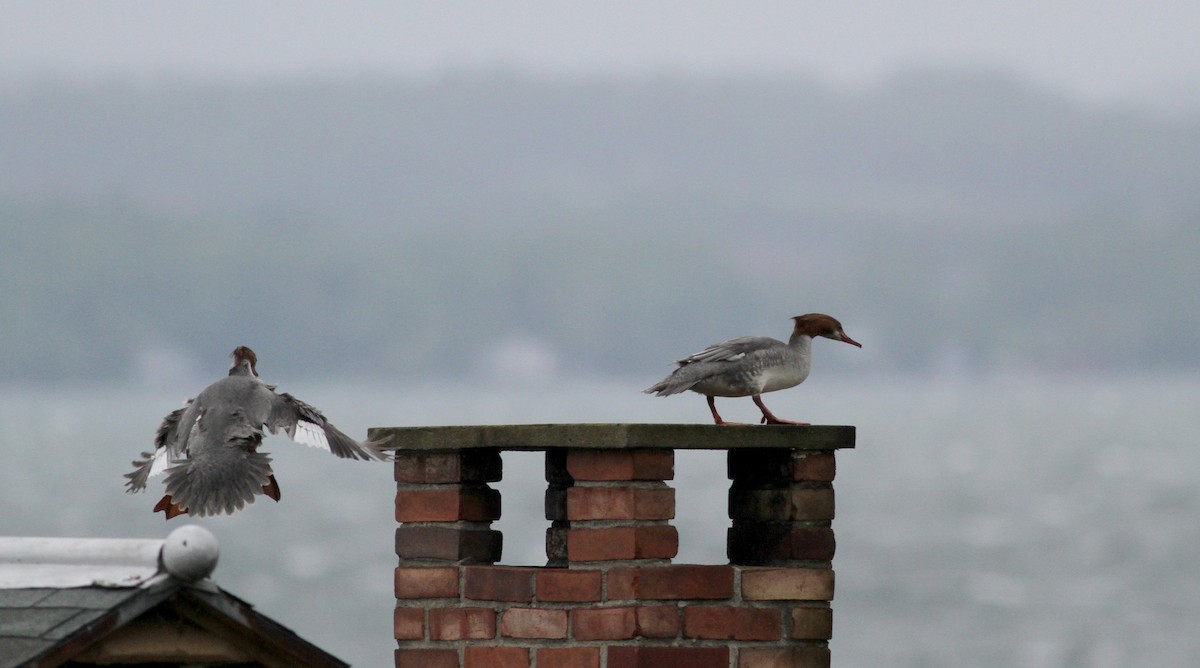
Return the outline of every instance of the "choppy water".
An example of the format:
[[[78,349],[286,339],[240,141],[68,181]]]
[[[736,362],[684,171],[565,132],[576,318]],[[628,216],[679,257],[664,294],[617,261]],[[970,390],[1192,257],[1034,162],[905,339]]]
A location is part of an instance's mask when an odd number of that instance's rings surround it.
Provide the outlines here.
[[[1186,378],[1008,379],[973,383],[887,379],[814,379],[804,386],[768,397],[776,414],[821,423],[858,425],[858,449],[839,454],[834,662],[837,666],[1012,666],[1031,667],[1200,666],[1200,484],[1200,381]],[[340,461],[277,437],[268,440],[283,491],[281,504],[262,500],[235,517],[201,520],[222,543],[216,578],[220,585],[327,650],[361,667],[391,666],[393,532],[391,471],[387,465]],[[98,387],[0,391],[0,535],[162,537],[174,526],[149,511],[159,494],[123,495],[121,477],[138,451],[149,448],[158,421],[193,390]],[[368,426],[516,422],[704,422],[709,416],[700,397],[651,398],[637,393],[646,382],[601,381],[505,388],[451,383],[400,386],[287,383],[285,389],[320,407],[342,428],[360,438]],[[723,563],[726,483],[721,453],[679,453],[676,465],[681,553],[676,563]],[[542,467],[539,454],[507,453],[503,483],[505,563],[543,564]],[[731,419],[754,419],[751,402],[727,400],[721,413]]]

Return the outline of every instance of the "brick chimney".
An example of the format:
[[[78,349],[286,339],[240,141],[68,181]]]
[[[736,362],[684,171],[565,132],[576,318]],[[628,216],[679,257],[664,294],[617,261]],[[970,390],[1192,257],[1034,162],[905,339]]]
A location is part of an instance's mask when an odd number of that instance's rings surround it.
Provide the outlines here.
[[[656,424],[565,424],[372,429],[370,439],[394,435],[397,519],[394,632],[396,668],[776,668],[829,666],[832,626],[835,450],[854,446],[854,427],[729,426]],[[728,564],[688,565],[670,563],[678,548],[673,487],[674,451],[681,449],[727,450],[729,486]],[[501,566],[502,535],[490,527],[501,515],[500,493],[488,485],[502,478],[501,451],[545,451],[547,566]]]

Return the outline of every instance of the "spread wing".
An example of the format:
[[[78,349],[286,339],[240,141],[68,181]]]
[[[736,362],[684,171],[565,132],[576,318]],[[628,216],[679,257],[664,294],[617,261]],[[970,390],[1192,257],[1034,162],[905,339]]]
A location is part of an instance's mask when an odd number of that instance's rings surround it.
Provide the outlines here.
[[[189,399],[184,406],[172,412],[166,416],[156,432],[155,443],[156,449],[160,449],[176,442],[179,424],[186,409],[193,403],[193,399]]]
[[[194,399],[189,399],[185,405],[167,415],[156,431],[154,452],[141,452],[141,458],[130,463],[135,467],[133,471],[123,476],[128,479],[126,484],[127,492],[133,493],[144,489],[149,478],[162,473],[179,459],[181,447],[178,436],[185,414],[193,407]],[[189,423],[194,421],[199,412],[194,410],[189,416]]]
[[[126,487],[127,493],[135,493],[145,488],[149,477],[161,472],[164,467],[159,463],[166,460],[164,451],[153,452],[141,452],[141,458],[130,463],[136,468],[123,476],[127,478]]]
[[[266,423],[269,430],[274,433],[281,428],[293,440],[299,443],[322,449],[342,458],[386,461],[390,458],[378,448],[389,440],[357,442],[331,424],[319,410],[287,393],[278,394],[272,406]]]

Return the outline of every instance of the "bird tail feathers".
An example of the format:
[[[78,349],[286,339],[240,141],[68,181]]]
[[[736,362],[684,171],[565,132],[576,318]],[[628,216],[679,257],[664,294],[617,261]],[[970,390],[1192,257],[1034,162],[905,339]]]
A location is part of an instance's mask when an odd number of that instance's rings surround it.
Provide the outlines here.
[[[641,391],[644,393],[659,396],[668,396],[684,392],[690,389],[696,382],[686,379],[677,379],[673,375],[648,388]]]
[[[202,516],[234,513],[253,501],[258,494],[264,493],[264,487],[270,483],[272,472],[268,455],[235,447],[223,447],[207,454],[201,459],[186,459],[167,469],[166,492],[177,506],[192,516]]]

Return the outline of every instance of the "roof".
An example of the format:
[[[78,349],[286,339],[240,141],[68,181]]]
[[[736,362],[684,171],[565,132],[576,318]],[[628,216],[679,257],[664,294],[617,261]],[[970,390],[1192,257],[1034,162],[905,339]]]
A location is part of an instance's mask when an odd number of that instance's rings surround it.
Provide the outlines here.
[[[172,532],[165,540],[78,539],[64,538],[0,538],[0,668],[55,666],[71,661],[119,665],[137,662],[231,664],[242,666],[345,666],[349,665],[300,638],[292,631],[254,610],[253,606],[220,589],[209,577],[216,565],[218,553],[215,537],[201,526],[187,525]]]

